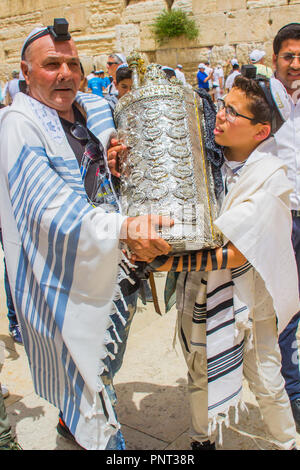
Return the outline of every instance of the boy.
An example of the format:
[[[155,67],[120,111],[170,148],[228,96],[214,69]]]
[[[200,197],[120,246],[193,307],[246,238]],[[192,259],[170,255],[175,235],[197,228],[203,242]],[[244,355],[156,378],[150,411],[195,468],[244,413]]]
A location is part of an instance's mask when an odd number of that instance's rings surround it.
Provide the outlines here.
[[[224,163],[222,168],[224,191],[220,214],[215,223],[224,236],[224,246],[215,250],[204,251],[179,257],[160,257],[151,263],[153,269],[161,271],[199,271],[180,273],[177,282],[178,329],[182,348],[188,367],[189,394],[192,418],[191,428],[192,450],[206,450],[215,449],[215,433],[217,426],[228,422],[229,407],[234,406],[237,414],[241,402],[243,372],[259,404],[263,418],[278,447],[287,450],[296,448],[296,431],[290,404],[281,374],[281,358],[278,343],[278,335],[299,308],[296,265],[291,243],[291,219],[289,207],[289,196],[291,186],[286,177],[283,163],[270,152],[273,139],[270,135],[278,130],[289,112],[287,96],[284,89],[276,79],[271,79],[272,87],[271,94],[268,81],[259,82],[239,75],[225,100],[221,100],[214,131],[216,143],[224,148]],[[277,108],[272,94],[276,96]]]

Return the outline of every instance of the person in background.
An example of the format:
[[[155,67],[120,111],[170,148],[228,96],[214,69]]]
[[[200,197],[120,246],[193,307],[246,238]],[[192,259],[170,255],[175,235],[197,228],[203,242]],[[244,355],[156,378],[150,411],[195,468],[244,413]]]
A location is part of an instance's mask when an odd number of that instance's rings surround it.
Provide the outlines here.
[[[15,96],[20,90],[19,87],[19,72],[13,70],[12,75],[12,79],[8,82],[6,84],[4,88],[3,95],[4,104],[9,105],[12,103]]]
[[[212,76],[212,73],[210,76],[205,73],[205,65],[204,63],[200,63],[198,66],[197,80],[199,89],[202,88],[208,91],[209,91],[209,81]]]
[[[186,85],[186,81],[184,73],[182,72],[182,68],[183,68],[181,64],[178,64],[175,70],[175,72],[177,79],[181,81],[183,85]]]
[[[127,65],[126,59],[124,55],[120,53],[114,53],[109,55],[107,62],[107,70],[109,77],[112,77],[112,80],[107,89],[107,93],[110,94],[116,95],[119,93],[118,92],[116,88],[116,73],[119,66],[123,64]]]
[[[227,78],[225,82],[225,88],[226,92],[230,91],[233,85],[235,77],[241,74],[239,64],[234,64],[232,68],[232,72],[230,74]]]
[[[260,75],[269,78],[273,75],[273,69],[265,65],[264,60],[266,54],[265,51],[256,49],[249,54],[250,63],[256,67],[257,71],[257,75]]]
[[[279,131],[273,136],[276,147],[274,151],[287,167],[287,174],[293,189],[290,195],[290,206],[293,223],[292,236],[292,241],[298,269],[299,287],[300,292],[300,172],[300,50],[300,23],[291,23],[280,29],[273,40],[273,66],[276,78],[282,82],[289,96],[291,111],[289,118]],[[299,351],[297,339],[300,317],[299,311],[291,320],[279,338],[282,360],[282,374],[285,380],[286,389],[291,402],[292,409],[298,433],[300,430],[300,384]]]
[[[214,100],[216,101],[220,98],[222,97],[224,90],[224,74],[221,61],[219,62],[217,66],[214,68],[213,73],[213,88]]]

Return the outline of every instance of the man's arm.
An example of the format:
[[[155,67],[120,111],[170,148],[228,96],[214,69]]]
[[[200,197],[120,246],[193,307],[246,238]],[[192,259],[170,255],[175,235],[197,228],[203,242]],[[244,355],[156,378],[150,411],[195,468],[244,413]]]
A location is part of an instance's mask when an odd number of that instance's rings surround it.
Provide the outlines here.
[[[150,263],[150,267],[155,271],[189,272],[210,271],[224,269],[231,269],[239,267],[246,263],[247,259],[242,254],[230,241],[225,247],[222,247],[211,250],[203,250],[201,251],[179,256],[162,256],[157,258],[152,262]]]

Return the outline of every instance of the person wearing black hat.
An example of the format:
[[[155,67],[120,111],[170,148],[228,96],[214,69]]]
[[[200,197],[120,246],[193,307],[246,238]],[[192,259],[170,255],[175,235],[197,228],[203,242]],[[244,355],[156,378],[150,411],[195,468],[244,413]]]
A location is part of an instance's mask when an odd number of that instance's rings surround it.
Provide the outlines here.
[[[275,136],[277,156],[284,161],[287,167],[287,175],[293,187],[290,197],[291,212],[293,221],[292,239],[298,268],[299,284],[300,293],[300,23],[291,23],[282,27],[275,36],[273,43],[273,66],[276,78],[280,80],[285,87],[287,91],[291,105],[291,112],[290,117]],[[292,408],[298,432],[300,432],[300,376],[297,334],[300,317],[299,311],[279,337],[282,359],[282,373],[285,379],[287,392],[291,401]]]

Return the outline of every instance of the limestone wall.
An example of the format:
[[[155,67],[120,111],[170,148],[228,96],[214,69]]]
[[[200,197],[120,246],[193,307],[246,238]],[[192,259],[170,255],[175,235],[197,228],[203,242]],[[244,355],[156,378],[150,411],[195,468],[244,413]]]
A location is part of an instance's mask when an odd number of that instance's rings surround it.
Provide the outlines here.
[[[77,44],[80,56],[87,73],[93,66],[105,68],[108,53],[112,51],[128,53],[133,49],[143,51],[148,60],[172,66],[181,63],[190,82],[194,81],[198,63],[208,58],[213,64],[220,60],[225,62],[235,55],[241,63],[246,63],[249,51],[254,48],[263,47],[267,54],[267,62],[270,63],[272,52],[272,39],[279,28],[285,24],[294,21],[300,21],[300,0],[100,0],[1,0],[0,21],[0,80],[5,80],[13,69],[19,69],[19,59],[21,47],[25,37],[35,26],[52,24],[54,17],[67,17],[72,34]],[[162,47],[158,47],[151,34],[150,26],[157,14],[167,7],[184,9],[188,12],[193,12],[200,30],[199,36],[196,40],[190,41],[183,38],[174,39]]]

